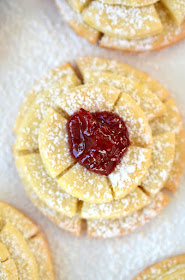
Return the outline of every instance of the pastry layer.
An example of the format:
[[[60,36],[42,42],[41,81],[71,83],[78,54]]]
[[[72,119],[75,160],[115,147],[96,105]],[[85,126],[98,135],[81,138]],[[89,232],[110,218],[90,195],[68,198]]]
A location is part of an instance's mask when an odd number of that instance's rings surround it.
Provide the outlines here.
[[[55,0],[56,4],[64,18],[69,24],[78,34],[86,39],[93,44],[98,43],[100,47],[115,49],[132,52],[140,52],[153,51],[161,49],[176,43],[185,38],[185,4],[184,0],[143,0],[145,1],[136,0],[132,1],[128,0],[107,0],[91,1],[87,0],[82,3],[78,0]]]
[[[43,279],[50,280],[54,279],[54,275],[53,270],[51,259],[47,243],[44,237],[40,232],[39,228],[29,219],[26,216],[10,205],[0,201],[0,273],[1,279],[22,279],[29,280],[35,279],[41,280]]]

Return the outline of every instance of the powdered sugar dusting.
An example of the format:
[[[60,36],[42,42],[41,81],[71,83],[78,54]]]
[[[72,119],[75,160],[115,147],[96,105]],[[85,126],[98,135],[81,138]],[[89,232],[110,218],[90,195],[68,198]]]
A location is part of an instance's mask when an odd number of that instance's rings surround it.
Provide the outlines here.
[[[71,115],[77,111],[81,108],[85,108],[84,109],[92,112],[95,111],[102,111],[106,110],[111,111],[120,93],[120,91],[119,90],[112,87],[97,85],[98,86],[96,86],[83,85],[70,90],[65,90],[62,95],[58,98],[57,98],[55,103],[63,109],[69,115]]]
[[[150,167],[148,171],[148,174],[141,184],[148,193],[154,195],[162,188],[164,187],[164,184],[168,178],[172,167],[175,154],[175,134],[173,133],[163,133],[165,134],[160,134],[155,137],[154,138],[154,142],[152,148],[152,158]]]
[[[146,146],[152,143],[152,139],[151,130],[148,122],[145,115],[141,109],[134,101],[134,100],[127,95],[123,93],[122,93],[121,97],[116,105],[115,110],[115,112],[119,114],[123,119],[126,124],[129,133],[129,137],[132,145]]]
[[[112,218],[116,218],[121,216],[124,217],[130,215],[131,213],[136,211],[150,203],[150,199],[138,188],[136,190],[124,198],[119,200],[115,200],[111,202],[104,204],[97,204],[83,203],[83,205],[81,211],[81,217],[88,219],[104,219],[108,218],[108,219]]]
[[[43,165],[41,158],[39,154],[30,154],[18,157],[16,161],[20,176],[25,183],[30,186],[40,199],[44,201],[51,208],[55,209],[60,213],[67,214],[68,216],[72,216],[76,213],[77,209],[77,199],[72,197],[72,196],[60,189],[55,179],[52,179],[47,173]]]
[[[138,276],[133,279],[136,280],[155,280],[156,278],[160,280],[163,279],[167,278],[166,277],[170,279],[176,279],[180,280],[184,278],[185,268],[185,255],[180,255],[172,257],[171,257],[164,260],[151,266],[142,272]]]
[[[97,237],[102,237],[106,238],[119,235],[122,234],[126,234],[132,231],[138,227],[139,226],[145,223],[156,216],[157,214],[165,204],[164,202],[164,198],[162,193],[159,193],[155,199],[147,206],[140,211],[135,212],[131,215],[127,217],[123,218],[115,219],[110,222],[110,220],[103,219],[101,220],[89,220],[88,223],[88,233],[90,236]]]
[[[19,129],[19,133],[16,139],[15,147],[19,150],[27,150],[38,149],[38,134],[40,125],[43,119],[46,114],[49,107],[54,107],[54,101],[61,93],[61,88],[71,87],[79,84],[80,83],[77,77],[74,72],[70,66],[61,69],[60,71],[56,70],[56,73],[51,72],[52,74],[51,81],[46,91],[42,91],[37,94],[37,96],[31,105],[30,110],[26,114],[23,120]],[[42,83],[37,87],[43,87]]]
[[[82,17],[85,22],[96,29],[106,34],[114,37],[131,39],[134,38],[140,38],[155,34],[162,30],[162,26],[157,14],[153,5],[145,7],[139,8],[135,8],[116,5],[115,6],[111,5],[107,5],[97,1],[93,1],[89,6],[83,13]]]
[[[69,149],[67,129],[66,127],[67,123],[67,120],[54,110],[50,109],[47,114],[41,125],[39,135],[39,148],[42,160],[48,172],[51,177],[56,177],[72,165],[74,161],[71,156]]]
[[[88,170],[82,166],[78,163],[58,179],[58,183],[65,191],[82,200],[92,203],[101,203],[110,201],[113,199],[111,191],[106,176],[96,174]]]
[[[182,25],[178,26],[175,23],[169,16],[167,12],[165,11],[163,6],[162,5],[158,3],[156,6],[156,8],[163,26],[163,31],[157,35],[151,36],[147,36],[146,38],[138,40],[133,39],[131,40],[116,38],[104,35],[101,40],[100,45],[100,46],[128,51],[144,52],[145,51],[157,50],[165,47],[172,44],[177,41],[177,42],[185,37],[185,22],[182,23]]]
[[[37,80],[51,69],[68,61],[72,61],[81,55],[97,55],[122,61],[144,70],[157,79],[173,93],[180,109],[184,116],[184,68],[182,57],[184,57],[184,44],[153,54],[136,56],[113,51],[109,51],[98,48],[89,44],[78,36],[65,24],[57,11],[53,2],[48,0],[43,1],[37,0],[29,1],[9,0],[0,2],[0,10],[2,25],[0,34],[1,38],[1,80],[0,89],[1,111],[1,137],[0,142],[1,148],[0,167],[1,171],[0,190],[0,198],[12,203],[26,212],[43,228],[49,241],[55,265],[56,279],[96,279],[126,279],[130,280],[145,267],[168,256],[183,252],[184,244],[184,190],[183,185],[173,197],[166,210],[162,212],[159,216],[146,226],[139,229],[134,233],[119,239],[103,240],[94,240],[83,237],[77,238],[59,229],[39,212],[29,200],[19,179],[13,163],[11,147],[14,142],[12,130],[18,110],[23,98]],[[62,224],[69,229],[74,224],[78,228],[77,223],[67,218]],[[57,214],[53,211],[44,211],[52,213],[54,220]]]
[[[160,49],[182,40],[185,36],[184,5],[184,1],[173,1],[163,0],[157,2],[155,6],[143,3],[143,7],[135,8],[137,7],[131,7],[123,2],[112,3],[111,1],[93,1],[84,13],[85,14],[75,13],[66,0],[56,0],[57,4],[63,15],[72,27],[79,34],[87,39],[91,42],[96,43],[99,37],[93,35],[94,32],[99,30],[105,34],[100,41],[100,46],[110,48],[136,52],[141,52]],[[121,6],[111,5],[109,4],[121,4]],[[77,24],[74,24],[74,18]],[[164,5],[160,5],[162,1]],[[75,26],[80,25],[80,28]]]
[[[110,181],[111,181],[114,193],[116,198],[120,198],[123,197],[138,186],[143,178],[145,176],[150,164],[150,161],[151,151],[148,149],[141,148],[133,146],[130,146],[127,152],[122,159],[121,163],[116,167],[115,171],[112,172],[109,176]]]
[[[20,212],[14,208],[9,205],[2,202],[0,204],[1,216],[0,247],[1,248],[0,255],[0,267],[1,269],[0,274],[3,280],[14,279],[30,279],[41,280],[44,272],[44,276],[46,280],[50,280],[54,279],[51,261],[46,241],[41,233],[39,233],[39,228],[35,225],[25,216]],[[37,244],[33,241],[39,239],[39,243],[36,247],[33,245]],[[44,256],[42,257],[43,252]]]
[[[156,95],[145,86],[144,86],[140,83],[135,82],[133,78],[127,78],[119,74],[111,73],[107,71],[95,72],[97,71],[87,71],[84,73],[84,77],[85,83],[99,84],[106,84],[118,88],[132,97],[141,108],[144,112],[148,120],[150,121],[163,114],[165,110],[165,107]]]

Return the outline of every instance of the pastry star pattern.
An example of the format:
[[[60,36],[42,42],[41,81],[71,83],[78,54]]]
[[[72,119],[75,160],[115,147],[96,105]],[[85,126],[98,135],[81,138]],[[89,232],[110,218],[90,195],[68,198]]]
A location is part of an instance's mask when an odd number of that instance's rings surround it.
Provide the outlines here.
[[[87,236],[98,237],[110,237],[128,233],[156,216],[167,204],[169,198],[160,190],[167,188],[174,191],[177,187],[185,164],[185,153],[183,148],[185,140],[183,124],[175,103],[167,91],[148,75],[128,65],[107,59],[91,57],[82,57],[77,60],[77,65],[82,77],[82,81],[78,78],[72,66],[68,63],[51,71],[30,93],[21,108],[15,125],[16,139],[14,147],[14,154],[17,168],[27,192],[34,204],[49,218],[61,227],[77,235],[81,234],[82,224],[87,223]],[[127,127],[131,144],[114,171],[108,176],[100,175],[90,171],[75,161],[70,154],[66,125],[68,118],[81,108],[91,111],[108,111],[117,113],[124,121]]]

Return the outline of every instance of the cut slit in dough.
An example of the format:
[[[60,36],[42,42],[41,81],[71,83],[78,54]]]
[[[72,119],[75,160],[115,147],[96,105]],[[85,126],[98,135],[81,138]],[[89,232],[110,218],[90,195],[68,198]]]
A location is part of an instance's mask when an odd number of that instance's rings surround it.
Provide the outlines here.
[[[150,199],[149,198],[141,189],[137,188],[136,187],[135,191],[129,194],[124,198],[119,200],[115,200],[108,203],[102,204],[96,204],[88,203],[84,202],[81,209],[80,215],[82,218],[89,219],[107,219],[123,217],[127,216],[140,209],[144,207],[150,203]]]
[[[7,248],[10,252],[11,257],[15,263],[18,271],[18,275],[19,275],[21,279],[26,280],[33,280],[31,279],[39,280],[38,269],[38,267],[35,258],[30,249],[28,245],[21,234],[14,226],[10,224],[6,224],[3,228],[0,233],[0,240]]]
[[[98,1],[94,1],[83,11],[82,17],[85,23],[103,33],[110,36],[115,37],[126,39],[141,39],[144,37],[151,36],[157,34],[161,32],[163,28],[160,20],[155,9],[155,5],[139,8],[128,7],[116,5],[107,5],[102,3]]]
[[[76,112],[81,108],[85,109],[85,110],[93,112],[100,111],[111,111],[120,94],[120,90],[110,86],[103,85],[95,85],[97,86],[85,84],[71,89],[66,90],[57,98],[55,102],[57,106],[61,108],[64,111],[70,116]]]
[[[109,186],[109,183],[106,176],[97,174],[90,171],[85,168],[78,163],[77,163],[69,170],[57,180],[58,183],[61,188],[72,195],[79,198],[81,200],[91,203],[99,203],[108,202],[112,200],[113,200],[112,193],[112,192]]]
[[[28,111],[26,109],[25,115],[20,124],[19,128],[19,132],[16,139],[15,146],[16,150],[22,151],[25,150],[34,150],[38,149],[38,134],[40,125],[47,111],[50,106],[54,106],[53,102],[56,98],[61,92],[61,87],[72,87],[80,84],[80,82],[74,71],[70,65],[71,64],[67,64],[60,70],[56,76],[51,74],[51,78],[52,82],[50,82],[46,90],[41,90],[31,105]]]
[[[87,39],[90,43],[94,44],[96,43],[101,47],[121,50],[131,52],[139,52],[156,51],[174,44],[185,38],[185,5],[184,0],[146,0],[142,1],[138,0],[104,0],[85,2],[83,9],[79,4],[78,13],[76,7],[78,4],[78,0],[55,0],[56,4],[64,18],[77,33],[79,35]]]
[[[147,119],[144,113],[141,109],[136,103],[128,94],[124,93],[122,93],[114,109],[114,112],[121,116],[125,123],[128,130],[130,142],[131,142],[131,145],[146,147],[151,144],[152,144],[152,133]]]
[[[142,181],[141,185],[146,192],[151,195],[155,195],[164,187],[165,183],[169,176],[174,161],[175,151],[175,135],[173,132],[170,132],[166,133],[160,134],[154,137],[154,141],[152,149],[152,157],[150,167],[148,170],[148,176]]]
[[[67,120],[54,110],[50,107],[46,116],[41,124],[39,131],[39,149],[42,160],[45,167],[51,177],[55,178],[68,168],[74,163],[74,159],[71,156],[69,148],[68,140],[68,136],[66,127],[67,123]]]
[[[177,189],[180,179],[182,173],[184,169],[185,163],[185,148],[184,150],[185,142],[185,134],[182,120],[177,107],[173,99],[169,98],[165,103],[167,109],[163,116],[151,122],[150,124],[152,131],[153,135],[156,135],[160,133],[168,132],[172,131],[175,135],[175,155],[173,164],[171,172],[168,179],[166,183],[166,188],[170,190],[170,191],[174,191]]]
[[[24,184],[29,185],[37,195],[42,200],[53,209],[55,209],[59,212],[73,216],[76,214],[77,208],[77,198],[73,197],[61,189],[55,180],[51,179],[48,175],[43,165],[42,160],[39,154],[27,154],[29,155],[20,156],[16,157],[16,165],[19,171]]]
[[[44,275],[44,280],[54,280],[54,276],[52,264],[50,255],[46,240],[41,232],[40,232],[38,227],[22,213],[10,205],[4,202],[0,201],[0,275],[1,279],[5,279],[9,280],[16,279],[14,280],[21,279],[29,280],[35,279],[42,280]]]
[[[147,118],[148,122],[160,116],[164,113],[166,109],[165,106],[155,94],[150,90],[146,87],[134,81],[133,79],[125,77],[120,74],[116,74],[111,72],[105,71],[100,72],[92,71],[86,71],[84,78],[84,82],[96,85],[94,84],[103,84],[115,87],[119,89],[125,93],[130,95],[134,100],[141,108],[145,114]]]
[[[109,237],[127,233],[156,215],[166,204],[168,199],[160,191],[163,187],[167,187],[170,181],[169,189],[175,184],[182,174],[184,162],[184,143],[185,135],[181,118],[171,97],[164,101],[169,95],[167,91],[148,75],[128,65],[107,59],[88,57],[78,59],[78,65],[84,81],[83,85],[76,84],[70,88],[67,81],[78,81],[70,74],[65,76],[64,83],[57,95],[53,95],[52,102],[42,116],[42,102],[37,113],[41,113],[42,117],[38,126],[37,136],[38,148],[34,151],[29,149],[21,150],[15,145],[14,151],[17,167],[28,194],[33,202],[41,211],[45,215],[53,221],[60,227],[77,235],[81,235],[83,219],[87,224],[87,232],[89,236],[100,237]],[[124,120],[128,129],[131,143],[123,157],[114,170],[108,177],[90,171],[83,166],[72,160],[69,147],[66,126],[68,118],[81,108],[91,111],[110,111],[118,113]],[[31,106],[29,97],[25,105],[25,118],[27,118],[30,110],[42,100],[36,97]],[[32,225],[28,224],[26,233],[31,237],[36,235],[35,243],[40,238],[37,229],[32,230]],[[14,215],[11,211],[3,211],[3,216],[7,218],[9,212],[9,220],[10,224]],[[47,87],[45,92],[41,92],[42,97],[48,99]],[[19,139],[22,132],[18,128],[17,135]],[[18,228],[26,239],[23,232],[19,223]],[[158,110],[152,115],[154,108]],[[0,219],[2,214],[0,203]],[[0,227],[4,224],[0,221]],[[55,85],[53,90],[58,89]],[[44,272],[40,271],[40,276]],[[29,126],[27,130],[29,135]]]
[[[106,238],[115,237],[121,235],[127,234],[133,231],[137,228],[143,225],[159,214],[166,205],[167,205],[168,201],[168,197],[162,193],[158,193],[158,195],[153,199],[152,203],[147,206],[144,208],[124,218],[113,219],[111,220],[104,219],[100,220],[101,219],[89,220],[87,222],[87,233],[89,237],[100,238]]]
[[[112,185],[113,193],[114,191],[114,196],[116,199],[120,199],[124,197],[129,193],[134,191],[138,185],[140,185],[141,182],[145,176],[148,169],[150,165],[151,157],[151,151],[150,149],[142,148],[134,146],[129,146],[128,150],[122,159],[120,163],[116,168],[109,176],[110,181]]]
[[[77,59],[77,65],[83,77],[85,77],[87,71],[96,71],[94,72],[110,71],[108,72],[119,74],[125,77],[130,78],[139,83],[145,86],[155,94],[157,95],[157,96],[160,100],[164,100],[169,96],[169,92],[156,81],[148,75],[145,73],[127,64],[121,63],[115,60],[112,60],[99,57],[81,57]]]

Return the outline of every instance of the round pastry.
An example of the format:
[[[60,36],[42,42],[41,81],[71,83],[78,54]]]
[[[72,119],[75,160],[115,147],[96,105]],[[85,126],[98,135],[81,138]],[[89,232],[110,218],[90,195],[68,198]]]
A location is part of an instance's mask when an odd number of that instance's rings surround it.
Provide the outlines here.
[[[130,232],[138,226],[143,224],[158,214],[168,202],[168,198],[161,190],[165,187],[172,191],[176,190],[184,167],[185,159],[184,145],[185,141],[185,135],[182,121],[174,101],[166,90],[146,74],[128,65],[107,59],[91,57],[78,58],[77,65],[82,80],[80,80],[72,66],[68,63],[53,70],[37,84],[27,97],[20,110],[15,127],[16,137],[14,152],[17,168],[27,192],[34,204],[47,216],[61,227],[78,235],[81,233],[82,221],[87,224],[87,235],[94,237],[111,237]]]
[[[180,255],[178,256],[172,257],[165,260],[161,262],[151,266],[146,269],[132,280],[150,280],[154,279],[163,280],[185,280],[185,255]]]
[[[63,16],[70,26],[81,36],[85,38],[90,42],[94,44],[99,43],[100,47],[115,49],[126,51],[136,52],[155,51],[176,43],[185,38],[185,0],[147,0],[143,1],[137,0],[97,0],[93,1],[87,0],[55,0],[57,6]]]
[[[50,280],[54,279],[54,275],[53,270],[52,263],[46,240],[40,230],[32,221],[19,211],[13,207],[5,203],[0,201],[0,279],[5,280],[16,280],[20,279],[25,280],[44,280],[42,279]]]

